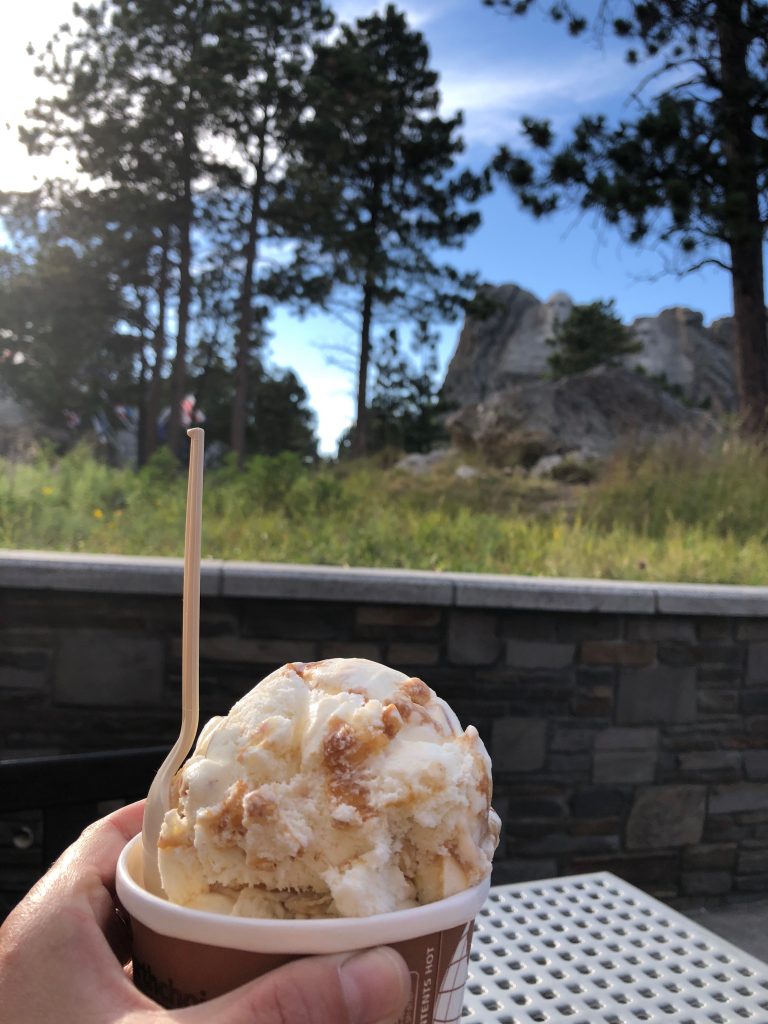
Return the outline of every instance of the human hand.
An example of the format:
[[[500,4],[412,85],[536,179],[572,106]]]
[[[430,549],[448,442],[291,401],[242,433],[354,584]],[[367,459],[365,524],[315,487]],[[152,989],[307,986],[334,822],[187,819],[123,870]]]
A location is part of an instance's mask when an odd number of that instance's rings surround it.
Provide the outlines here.
[[[89,826],[18,905],[0,929],[0,1004],[2,1020],[16,1024],[259,1024],[383,1024],[395,1021],[406,1005],[411,983],[403,960],[391,949],[383,948],[352,955],[319,956],[294,961],[206,1004],[167,1012],[135,988],[128,974],[130,947],[128,928],[117,911],[114,885],[116,862],[127,841],[140,831],[144,802],[125,807]]]

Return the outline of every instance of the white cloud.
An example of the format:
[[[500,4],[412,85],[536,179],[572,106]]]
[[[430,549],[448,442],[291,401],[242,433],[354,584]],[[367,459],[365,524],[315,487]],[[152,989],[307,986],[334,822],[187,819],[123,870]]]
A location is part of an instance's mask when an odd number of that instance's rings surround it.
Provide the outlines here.
[[[434,0],[434,2],[420,2],[396,3],[397,9],[405,13],[410,27],[421,30],[426,25],[444,16],[459,5],[462,0]],[[342,0],[333,7],[339,21],[349,23],[356,19],[368,16],[375,12],[381,14],[392,0],[381,0],[379,4],[372,3],[368,0]]]
[[[461,109],[466,114],[464,136],[469,143],[497,143],[517,131],[521,114],[545,116],[560,120],[565,110],[574,111],[594,102],[626,91],[627,83],[638,74],[627,67],[619,54],[596,57],[585,57],[562,65],[555,72],[541,64],[534,66],[484,67],[478,70],[449,66],[441,76],[442,105],[446,113]]]

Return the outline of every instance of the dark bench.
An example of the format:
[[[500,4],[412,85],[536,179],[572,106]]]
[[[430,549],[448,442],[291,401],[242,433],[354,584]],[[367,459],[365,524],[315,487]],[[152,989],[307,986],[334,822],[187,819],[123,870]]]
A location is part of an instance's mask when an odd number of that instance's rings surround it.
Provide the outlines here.
[[[109,809],[109,804],[131,802],[145,795],[155,773],[167,753],[167,747],[151,747],[127,750],[0,760],[0,921],[30,886],[80,833],[84,827]]]

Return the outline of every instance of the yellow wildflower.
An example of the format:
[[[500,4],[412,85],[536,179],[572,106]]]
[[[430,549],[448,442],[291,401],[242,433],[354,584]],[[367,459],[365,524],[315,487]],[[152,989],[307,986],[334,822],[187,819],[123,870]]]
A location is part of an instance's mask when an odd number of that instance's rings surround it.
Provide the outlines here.
[[[98,520],[102,519],[104,516],[104,511],[99,508],[95,508],[92,513],[93,517]]]
[[[41,495],[48,496],[52,495],[54,490],[52,486],[46,485],[41,488]]]

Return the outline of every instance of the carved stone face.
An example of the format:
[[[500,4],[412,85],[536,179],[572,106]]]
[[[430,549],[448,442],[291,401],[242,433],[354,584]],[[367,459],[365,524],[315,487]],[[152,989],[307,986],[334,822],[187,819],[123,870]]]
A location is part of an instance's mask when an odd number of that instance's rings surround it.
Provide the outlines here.
[[[635,340],[639,342],[642,346],[642,351],[647,352],[655,347],[657,332],[652,324],[648,320],[642,319],[632,329],[632,334]]]
[[[573,308],[573,303],[570,297],[565,292],[559,291],[554,293],[546,303],[548,313],[548,317],[551,325],[564,321],[570,314]]]

